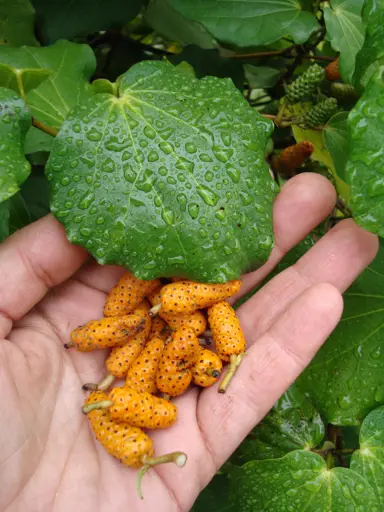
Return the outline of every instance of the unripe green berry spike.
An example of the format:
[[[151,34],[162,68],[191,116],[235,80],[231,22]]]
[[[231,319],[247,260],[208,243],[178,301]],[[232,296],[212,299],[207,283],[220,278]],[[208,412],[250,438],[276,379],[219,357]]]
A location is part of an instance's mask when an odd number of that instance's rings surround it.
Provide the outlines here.
[[[303,123],[306,128],[314,128],[325,123],[337,110],[337,100],[334,98],[328,98],[321,102],[316,105],[305,115],[303,119]]]
[[[325,72],[323,68],[317,64],[313,64],[313,65],[306,70],[306,71],[287,87],[286,96],[287,101],[292,104],[298,102],[307,97],[312,95],[316,90],[317,87],[320,83],[325,77]]]

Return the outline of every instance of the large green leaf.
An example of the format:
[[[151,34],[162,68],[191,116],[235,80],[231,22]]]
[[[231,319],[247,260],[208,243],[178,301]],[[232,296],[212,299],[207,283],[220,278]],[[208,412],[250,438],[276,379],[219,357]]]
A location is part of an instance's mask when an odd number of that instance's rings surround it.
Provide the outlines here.
[[[143,0],[95,0],[92,2],[89,0],[31,0],[36,10],[37,20],[42,26],[42,32],[46,43],[51,43],[59,39],[70,39],[80,35],[87,35],[90,33],[105,30],[115,25],[120,26],[136,16],[143,4]]]
[[[206,27],[216,39],[239,46],[252,46],[269,44],[287,35],[291,35],[296,43],[304,43],[318,26],[316,19],[312,13],[303,10],[299,0],[250,0],[246,1],[232,0],[178,0],[168,0],[172,7],[189,19],[200,23]]]
[[[240,512],[353,512],[361,511],[380,512],[379,503],[372,488],[366,480],[357,473],[348,469],[339,467],[327,470],[324,459],[316,454],[300,450],[292,452],[280,459],[250,462],[241,467],[234,468],[230,474],[231,486],[231,501],[236,503],[236,510]]]
[[[379,499],[382,510],[384,507],[384,407],[381,407],[371,412],[363,421],[360,432],[360,449],[353,453],[351,461],[350,467],[369,481]]]
[[[0,45],[0,60],[2,64],[7,65],[9,70],[16,69],[20,72],[25,72],[25,78],[33,72],[35,77],[41,72],[45,79],[39,86],[28,93],[26,99],[30,107],[32,115],[41,121],[52,127],[59,128],[68,112],[82,97],[87,91],[89,79],[95,71],[96,63],[94,55],[90,47],[65,41],[60,41],[48,47],[31,47],[11,48]],[[0,80],[12,77],[13,73],[2,73],[0,68]],[[46,79],[46,75],[53,72],[50,76]],[[0,84],[7,86],[3,80]]]
[[[191,512],[205,512],[209,511],[216,512],[237,512],[236,505],[230,503],[228,495],[229,491],[228,479],[226,475],[217,474],[205,489],[201,493],[192,507]]]
[[[363,19],[366,25],[366,32],[363,46],[356,57],[356,67],[352,82],[358,87],[361,83],[367,83],[366,72],[368,76],[372,74],[371,70],[367,73],[368,68],[376,69],[375,62],[384,57],[384,47],[383,43],[384,37],[384,0],[367,0],[366,4],[363,11]]]
[[[0,87],[0,202],[7,200],[19,190],[19,185],[24,182],[30,173],[30,165],[24,156],[24,141],[26,133],[31,125],[31,118],[23,100],[11,90]]]
[[[334,166],[337,176],[344,180],[345,180],[345,168],[348,158],[349,151],[348,136],[348,129],[347,124],[348,112],[339,112],[332,117],[327,123],[323,132],[323,137],[325,146],[332,158]]]
[[[308,392],[322,415],[331,423],[338,425],[358,425],[370,410],[384,403],[384,296],[383,292],[384,280],[384,242],[382,242],[378,255],[370,267],[362,273],[344,295],[344,313],[341,321],[336,329],[318,353],[311,364],[299,379],[298,383],[304,391]]]
[[[9,200],[8,200],[1,203],[0,204],[0,242],[7,238],[9,234],[9,218],[10,214],[9,209]]]
[[[33,45],[37,44],[34,34],[34,25],[35,13],[29,0],[0,0],[0,43],[15,46],[19,46],[24,44]]]
[[[371,78],[362,96],[350,113],[348,118],[349,136],[349,157],[346,168],[347,181],[351,184],[351,206],[354,218],[361,226],[384,237],[384,151],[382,147],[384,134],[384,65]]]
[[[293,450],[302,449],[308,450],[315,447],[321,443],[325,432],[324,425],[319,414],[309,400],[294,384],[286,391],[264,419],[250,434],[235,453],[230,462],[237,464],[242,464],[251,460],[258,460],[278,458]]]
[[[253,111],[230,80],[211,77],[195,79],[166,62],[143,62],[133,67],[120,78],[118,95],[100,94],[91,97],[70,114],[55,140],[47,168],[47,175],[52,184],[52,211],[65,226],[70,241],[84,246],[102,263],[116,263],[126,266],[143,279],[150,279],[156,276],[180,275],[201,281],[220,282],[237,277],[245,270],[257,267],[267,259],[273,243],[272,222],[272,204],[276,189],[263,158],[264,149],[273,125]]]
[[[51,150],[54,139],[54,137],[32,126],[28,132],[27,132],[25,140],[24,149],[25,154],[30,154],[38,152],[50,152]]]
[[[180,13],[173,9],[167,0],[151,0],[149,5],[144,14],[144,21],[158,33],[166,39],[170,41],[175,41],[184,45],[197,45],[204,49],[211,49],[216,46],[212,37],[202,25],[187,19],[183,17]]]
[[[22,186],[20,191],[9,200],[9,208],[10,212],[9,221],[9,228],[10,234],[42,217],[49,213],[49,188],[46,178],[42,175],[32,174]]]
[[[327,35],[331,43],[333,49],[340,52],[339,61],[339,69],[342,77],[346,83],[351,83],[355,67],[355,58],[357,53],[363,45],[365,30],[361,15],[364,0],[331,0],[330,7],[324,7],[324,15],[327,31]]]

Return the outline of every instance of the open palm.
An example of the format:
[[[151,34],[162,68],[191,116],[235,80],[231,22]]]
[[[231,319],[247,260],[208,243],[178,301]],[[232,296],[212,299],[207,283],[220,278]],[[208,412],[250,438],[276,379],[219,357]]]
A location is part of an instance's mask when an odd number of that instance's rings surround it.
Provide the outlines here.
[[[64,350],[63,345],[74,327],[101,315],[106,292],[114,285],[123,270],[116,267],[101,267],[88,259],[85,251],[68,243],[60,225],[50,215],[15,234],[0,247],[0,414],[0,511],[68,512],[75,509],[82,512],[155,510],[159,512],[188,511],[199,493],[247,434],[263,417],[278,398],[305,367],[338,322],[342,309],[341,294],[373,258],[377,249],[377,238],[359,228],[350,220],[342,222],[318,242],[297,264],[278,275],[240,308],[239,313],[250,349],[226,395],[217,394],[216,386],[200,393],[195,388],[175,401],[179,409],[178,423],[170,429],[153,433],[157,455],[178,449],[188,453],[188,464],[181,470],[169,464],[152,470],[143,479],[144,501],[139,500],[135,490],[136,471],[123,466],[107,454],[95,440],[81,411],[83,399],[82,383],[97,380],[103,375],[104,351],[87,354]],[[320,176],[303,174],[290,181],[276,199],[274,212],[275,248],[268,263],[262,268],[244,278],[243,294],[263,279],[287,251],[297,243],[333,209],[335,198],[334,189]]]

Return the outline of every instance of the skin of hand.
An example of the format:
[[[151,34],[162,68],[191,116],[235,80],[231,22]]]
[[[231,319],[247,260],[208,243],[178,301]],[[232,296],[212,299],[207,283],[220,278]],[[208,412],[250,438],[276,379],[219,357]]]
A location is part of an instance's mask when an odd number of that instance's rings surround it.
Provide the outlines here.
[[[194,388],[175,401],[179,409],[178,422],[172,428],[152,434],[157,454],[178,450],[188,453],[188,462],[182,470],[170,464],[150,470],[143,480],[144,501],[136,495],[136,471],[122,465],[107,454],[95,440],[81,409],[84,396],[80,386],[85,382],[98,381],[103,374],[104,350],[86,354],[62,349],[72,329],[88,320],[101,317],[106,295],[122,273],[122,269],[115,267],[101,267],[91,260],[83,249],[70,245],[60,224],[50,215],[12,235],[0,247],[0,386],[2,397],[0,403],[0,511],[5,512],[67,512],[74,509],[84,512],[134,512],[154,510],[158,512],[187,512],[199,493],[249,432],[266,414],[280,396],[304,369],[339,321],[342,311],[342,293],[375,256],[378,248],[377,238],[359,227],[351,220],[344,220],[331,230],[294,265],[272,279],[238,310],[249,348],[226,395],[217,394],[217,385],[200,392]],[[318,175],[301,174],[288,182],[277,197],[274,206],[275,246],[268,262],[260,269],[245,276],[241,295],[261,281],[276,265],[282,257],[330,213],[336,201],[335,191],[326,179]]]

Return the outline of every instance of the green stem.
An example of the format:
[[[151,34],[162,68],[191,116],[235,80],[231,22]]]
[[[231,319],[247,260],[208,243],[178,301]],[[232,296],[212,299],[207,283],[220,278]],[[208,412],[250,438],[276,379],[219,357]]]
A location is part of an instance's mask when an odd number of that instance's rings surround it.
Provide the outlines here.
[[[115,403],[109,400],[105,400],[103,401],[96,402],[94,403],[88,404],[82,407],[82,411],[84,414],[88,414],[90,412],[94,410],[105,409],[110,407]]]
[[[83,391],[84,390],[95,390],[104,391],[108,389],[114,382],[117,378],[110,374],[107,374],[104,378],[99,384],[91,383],[87,383],[82,386]]]
[[[227,372],[218,389],[219,394],[220,393],[225,393],[236,371],[240,364],[242,359],[245,354],[243,353],[242,353],[238,355],[231,355],[230,358],[230,363],[229,368]]]
[[[55,128],[49,126],[33,117],[32,118],[32,125],[42,131],[50,135],[55,137],[58,133],[58,130]]]
[[[167,463],[173,462],[180,468],[184,467],[187,461],[187,455],[183,452],[173,452],[157,457],[143,457],[141,462],[145,465],[140,470],[137,477],[136,486],[138,495],[140,499],[144,499],[141,487],[141,483],[144,476],[148,471],[151,467],[162,464]]]
[[[329,470],[333,468],[334,463],[333,462],[333,453],[334,452],[330,451],[327,453],[326,462],[327,467]]]
[[[17,83],[19,89],[19,93],[22,99],[25,100],[26,98],[25,92],[22,80],[22,74],[21,70],[16,69],[15,72]]]

